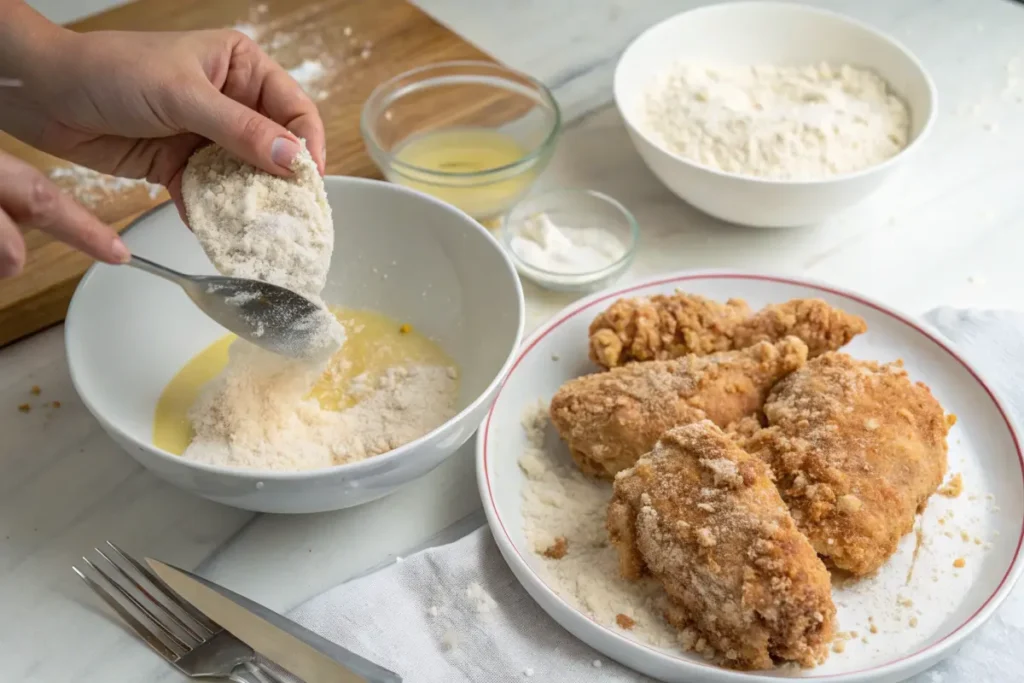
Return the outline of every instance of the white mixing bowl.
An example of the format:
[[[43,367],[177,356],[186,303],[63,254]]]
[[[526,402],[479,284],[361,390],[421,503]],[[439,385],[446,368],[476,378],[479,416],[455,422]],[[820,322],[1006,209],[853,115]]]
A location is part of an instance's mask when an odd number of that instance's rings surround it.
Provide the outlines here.
[[[177,286],[125,267],[93,266],[77,287],[66,321],[66,346],[71,377],[82,400],[112,438],[145,467],[176,486],[225,505],[262,512],[297,513],[336,510],[379,498],[436,467],[474,433],[490,406],[520,342],[524,321],[524,299],[516,271],[493,236],[465,214],[425,194],[378,181],[328,176],[326,186],[336,225],[336,243],[325,299],[332,304],[373,309],[412,325],[437,341],[457,362],[461,372],[460,413],[424,437],[380,456],[352,464],[303,472],[279,472],[217,467],[190,462],[152,445],[154,409],[162,390],[186,361],[227,332],[204,316]],[[132,251],[187,273],[213,274],[212,265],[169,203],[140,218],[124,235]]]
[[[860,202],[881,186],[921,143],[931,128],[937,110],[935,86],[922,65],[907,49],[891,38],[863,24],[830,12],[793,4],[769,2],[734,2],[699,8],[670,17],[641,34],[623,53],[614,76],[614,97],[635,147],[654,174],[676,195],[701,210],[723,220],[754,227],[794,227],[816,223],[834,213]],[[816,181],[791,181],[764,179],[715,170],[665,150],[646,132],[643,124],[645,95],[653,81],[676,61],[729,64],[766,64],[796,66],[819,63],[850,64],[876,71],[908,105],[911,116],[910,144],[900,153],[881,164],[857,172]]]

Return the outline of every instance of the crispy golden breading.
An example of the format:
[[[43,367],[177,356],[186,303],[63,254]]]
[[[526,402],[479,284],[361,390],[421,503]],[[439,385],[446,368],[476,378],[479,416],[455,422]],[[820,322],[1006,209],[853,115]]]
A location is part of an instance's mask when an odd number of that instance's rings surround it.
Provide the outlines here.
[[[650,453],[616,477],[607,520],[608,531],[619,554],[621,575],[632,580],[648,572],[663,584],[672,605],[665,617],[679,630],[693,628],[716,652],[724,664],[738,669],[769,669],[774,659],[793,661],[808,667],[824,661],[834,630],[835,607],[831,598],[830,575],[805,537],[798,530],[771,480],[768,468],[761,460],[743,451],[716,426],[707,420],[668,430]]]
[[[733,349],[731,339],[736,326],[752,314],[748,306],[743,300],[731,299],[724,304],[696,295],[679,292],[670,296],[658,295],[646,298],[619,299],[594,319],[589,328],[591,360],[603,367],[611,368],[633,361],[666,360],[693,354],[703,355]]]
[[[707,419],[724,426],[758,411],[772,386],[781,378],[806,363],[807,347],[801,340],[791,336],[774,344],[764,342],[747,349],[704,356],[693,355],[674,360],[632,364],[568,381],[556,393],[550,404],[551,419],[582,471],[590,475],[610,479],[618,472],[633,465],[639,457],[650,450],[664,431],[675,426]]]
[[[659,295],[647,298],[621,299],[596,317],[589,327],[590,358],[603,368],[613,368],[630,362],[673,359],[693,353],[699,355],[745,348],[762,341],[774,342],[787,336],[798,336],[808,345],[810,358],[843,346],[867,329],[864,319],[835,308],[820,299],[795,299],[782,304],[772,304],[752,314],[744,300],[732,299],[722,304],[694,295],[679,292],[670,296]]]
[[[942,482],[947,466],[947,434],[952,422],[926,385],[912,382],[900,362],[888,364],[860,360],[835,352],[819,356],[775,386],[763,410],[770,426],[741,442],[747,450],[762,457],[774,472],[779,491],[814,548],[834,566],[860,576],[876,571],[894,552],[901,537],[912,530],[916,516]]]

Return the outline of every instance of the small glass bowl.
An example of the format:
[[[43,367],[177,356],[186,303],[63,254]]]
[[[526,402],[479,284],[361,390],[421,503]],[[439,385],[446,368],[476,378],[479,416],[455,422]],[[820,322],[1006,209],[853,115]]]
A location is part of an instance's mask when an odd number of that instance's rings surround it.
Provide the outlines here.
[[[561,112],[551,92],[541,82],[517,71],[490,62],[456,61],[434,64],[408,71],[377,86],[364,105],[361,116],[361,132],[370,155],[388,180],[426,192],[461,209],[479,221],[497,219],[525,195],[550,160],[561,128]],[[417,164],[408,158],[430,158],[433,153],[426,146],[441,137],[461,149],[475,149],[478,161],[464,171],[455,166],[448,170]]]
[[[618,201],[602,193],[589,190],[560,189],[543,192],[523,199],[504,218],[500,232],[500,240],[520,275],[549,290],[577,292],[600,289],[614,282],[630,265],[635,255],[639,239],[639,227],[633,215]],[[547,270],[527,262],[514,251],[512,241],[521,225],[527,220],[543,212],[559,227],[586,228],[602,228],[617,237],[625,248],[622,257],[609,265],[593,271],[566,273]]]

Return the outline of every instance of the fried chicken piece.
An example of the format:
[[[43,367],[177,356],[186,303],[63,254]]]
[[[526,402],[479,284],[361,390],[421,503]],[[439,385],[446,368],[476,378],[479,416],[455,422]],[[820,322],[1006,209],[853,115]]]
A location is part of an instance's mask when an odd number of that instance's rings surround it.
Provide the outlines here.
[[[714,424],[706,420],[667,431],[651,452],[616,477],[606,521],[611,540],[618,551],[622,576],[633,581],[648,572],[663,585],[671,602],[666,617],[679,630],[694,629],[715,650],[725,665],[740,669],[769,669],[775,660],[789,660],[808,668],[825,660],[834,631],[835,607],[832,601],[829,573],[805,537],[799,532],[772,481],[769,469],[760,459],[743,451]]]
[[[764,458],[775,474],[777,485],[795,520],[817,551],[836,567],[860,576],[874,572],[894,553],[901,537],[912,530],[916,515],[940,485],[947,468],[947,434],[953,421],[923,383],[912,383],[900,362],[885,364],[855,359],[846,354],[833,352],[822,355],[780,382],[772,391],[763,409],[770,426],[741,442],[745,449]]]
[[[665,360],[681,357],[692,353],[700,355],[749,347],[761,341],[773,342],[788,336],[797,336],[808,344],[810,358],[840,348],[868,328],[862,318],[834,308],[821,299],[795,299],[785,303],[770,305],[753,314],[744,300],[732,299],[723,304],[695,295],[678,292],[670,296],[658,295],[647,298],[621,299],[596,317],[589,327],[589,354],[594,363],[609,369],[635,361]]]
[[[854,337],[867,331],[867,324],[862,318],[833,307],[821,299],[794,299],[785,303],[768,305],[738,325],[733,334],[733,348],[745,348],[761,341],[773,341],[788,336],[795,336],[807,343],[810,359],[827,352],[834,351],[848,344]]]
[[[649,451],[666,429],[708,418],[719,425],[725,426],[759,410],[771,387],[782,377],[806,363],[807,347],[800,339],[790,337],[773,344],[762,342],[748,349],[703,356],[693,355],[674,360],[637,363],[567,381],[556,393],[550,404],[551,419],[582,471],[590,475],[610,479],[618,472],[633,465],[640,456]]]
[[[595,318],[589,327],[591,359],[601,367],[612,368],[633,361],[664,360],[678,358],[692,353],[702,355],[733,349],[731,341],[735,327],[752,313],[744,300],[731,299],[724,304],[693,294],[678,292],[670,296],[660,295],[642,298],[620,299]]]

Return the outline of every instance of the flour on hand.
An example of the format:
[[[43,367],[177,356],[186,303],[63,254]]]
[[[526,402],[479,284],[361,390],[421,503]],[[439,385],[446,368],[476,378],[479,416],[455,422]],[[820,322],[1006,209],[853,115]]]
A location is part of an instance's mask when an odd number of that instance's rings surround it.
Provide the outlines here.
[[[644,115],[644,130],[669,151],[713,169],[750,176],[787,180],[814,180],[858,171],[881,163],[898,153],[908,145],[910,116],[906,105],[892,93],[887,83],[874,72],[845,65],[836,66],[825,64],[796,67],[765,65],[721,66],[680,62],[660,77],[647,92]]]

